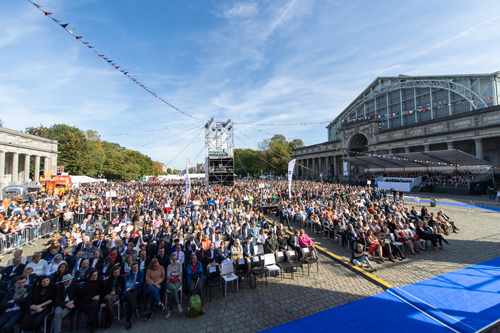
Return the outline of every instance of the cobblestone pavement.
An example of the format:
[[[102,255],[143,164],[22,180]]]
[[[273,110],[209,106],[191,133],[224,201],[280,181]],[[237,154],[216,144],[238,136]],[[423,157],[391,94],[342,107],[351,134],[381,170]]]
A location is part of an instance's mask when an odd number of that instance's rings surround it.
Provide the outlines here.
[[[238,293],[234,286],[228,285],[228,296],[223,298],[223,291],[212,289],[212,302],[208,302],[208,295],[205,296],[205,304],[206,314],[195,318],[188,318],[175,312],[169,320],[163,319],[165,313],[157,313],[148,323],[141,319],[132,319],[132,332],[141,332],[160,331],[164,332],[183,331],[208,332],[230,332],[234,331],[253,332],[264,330],[287,322],[382,292],[382,288],[324,255],[320,255],[319,275],[315,267],[311,267],[311,275],[307,277],[307,268],[303,276],[300,270],[292,281],[290,274],[285,274],[283,281],[273,277],[266,286],[264,279],[258,279],[257,289],[251,289],[246,281],[240,282]],[[456,221],[460,229],[459,234],[452,234],[447,238],[451,244],[442,251],[435,252],[430,249],[414,256],[406,252],[408,259],[402,261],[378,263],[374,264],[377,269],[374,275],[394,286],[403,286],[495,258],[500,255],[500,232],[498,227],[499,213],[448,206],[439,206],[428,210],[444,209],[447,214]],[[316,244],[347,260],[350,258],[350,251],[324,237],[313,235],[309,229],[309,234]],[[110,332],[124,332],[125,320],[113,322]],[[84,331],[85,319],[81,319],[79,333]],[[36,247],[26,249],[25,255],[31,254]],[[66,319],[63,330],[69,331],[69,323]],[[183,307],[186,310],[187,298],[184,294]],[[6,264],[7,256],[2,261]]]

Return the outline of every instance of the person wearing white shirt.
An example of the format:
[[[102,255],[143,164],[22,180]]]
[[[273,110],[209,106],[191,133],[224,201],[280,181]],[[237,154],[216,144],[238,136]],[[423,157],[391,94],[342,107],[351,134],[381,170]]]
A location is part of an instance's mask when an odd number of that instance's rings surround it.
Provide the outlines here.
[[[42,254],[39,252],[37,252],[33,254],[33,261],[29,263],[26,267],[29,267],[33,269],[33,274],[35,274],[38,276],[44,275],[48,265],[47,261],[43,259],[41,259]]]
[[[185,261],[185,255],[183,251],[181,251],[181,246],[178,244],[176,247],[176,251],[175,251],[171,254],[175,254],[177,257],[177,262],[181,263],[183,265]]]

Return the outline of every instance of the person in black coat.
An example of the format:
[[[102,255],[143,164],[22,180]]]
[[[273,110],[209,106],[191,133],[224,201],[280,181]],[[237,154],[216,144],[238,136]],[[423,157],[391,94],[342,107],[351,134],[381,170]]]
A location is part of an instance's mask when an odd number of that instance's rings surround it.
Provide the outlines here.
[[[165,268],[165,271],[167,267],[170,263],[170,258],[165,253],[165,248],[160,248],[159,250],[159,254],[153,257],[159,260],[159,264]]]
[[[13,260],[13,265],[7,267],[3,273],[2,277],[2,281],[9,281],[14,278],[18,276],[22,275],[23,272],[25,268],[25,265],[21,263],[22,258],[20,257],[15,257]]]
[[[20,329],[24,331],[38,331],[44,323],[45,318],[53,308],[57,286],[52,282],[49,276],[41,276],[37,277],[37,281],[26,307],[28,311],[26,311],[20,323]]]
[[[215,249],[215,244],[214,242],[210,242],[210,244],[209,248],[204,251],[203,254],[203,263],[205,267],[210,263],[214,262],[219,263],[221,262],[221,255],[219,249]]]
[[[27,277],[22,275],[14,278],[13,281],[13,287],[9,288],[0,305],[0,332],[14,332],[13,328],[21,319],[31,294],[31,287],[26,285]]]
[[[93,241],[92,245],[97,248],[101,250],[102,252],[107,250],[107,245],[108,241],[105,239],[105,235],[102,233],[101,232],[98,239]]]
[[[89,279],[85,282],[82,288],[81,295],[81,299],[80,303],[78,307],[79,311],[87,313],[87,332],[92,332],[96,324],[97,314],[99,310],[102,290],[102,282],[98,278],[98,272],[96,269],[92,269],[88,275]]]
[[[108,329],[111,325],[114,312],[113,311],[113,304],[119,300],[123,292],[125,285],[125,277],[120,274],[120,267],[113,267],[110,272],[109,277],[103,284],[103,288],[104,302],[106,306],[105,328]]]
[[[80,289],[77,285],[72,283],[73,275],[68,274],[63,277],[61,284],[56,291],[54,317],[52,323],[52,332],[58,333],[61,332],[62,319],[75,309],[78,303],[80,293]]]

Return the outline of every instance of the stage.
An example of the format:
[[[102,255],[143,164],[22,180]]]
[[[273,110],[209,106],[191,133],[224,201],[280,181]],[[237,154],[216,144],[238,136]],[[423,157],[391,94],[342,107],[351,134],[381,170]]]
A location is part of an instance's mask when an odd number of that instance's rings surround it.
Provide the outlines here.
[[[273,333],[288,332],[328,332],[332,331],[341,332],[398,332],[411,330],[417,332],[478,332],[500,321],[500,257],[485,262],[399,288],[393,287],[380,294],[337,307],[266,330]]]

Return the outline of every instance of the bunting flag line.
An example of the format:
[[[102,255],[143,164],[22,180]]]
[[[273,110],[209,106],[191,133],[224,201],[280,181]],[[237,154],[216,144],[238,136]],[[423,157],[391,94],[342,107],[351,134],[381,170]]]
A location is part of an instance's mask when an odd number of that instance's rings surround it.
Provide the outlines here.
[[[150,90],[147,86],[131,76],[127,71],[123,70],[119,70],[120,66],[115,63],[105,60],[109,63],[119,72],[127,77],[131,81],[135,83],[157,99],[171,108],[180,113],[186,116],[196,120],[205,121],[188,113],[183,111],[159,96],[154,91]],[[67,29],[68,24],[60,24],[61,21],[54,18],[52,16],[53,13],[45,11],[41,9],[42,6],[33,2],[32,0],[27,0],[32,4],[48,17],[58,24],[58,26],[65,30],[69,33],[73,35],[75,28]],[[81,42],[90,49],[94,49],[94,46],[88,45],[89,43],[82,40],[83,36],[74,36],[77,40]],[[99,57],[105,59],[97,51],[93,50]]]
[[[106,135],[101,136],[103,137],[107,137],[124,136],[140,134],[156,132],[157,131],[163,131],[171,129],[174,129],[174,127],[161,127],[162,128],[144,130],[138,131],[134,131],[123,133],[118,133]],[[207,121],[198,121],[196,122],[192,122],[187,124],[176,126],[175,127],[176,128],[180,128],[189,126],[202,123],[204,123]]]

